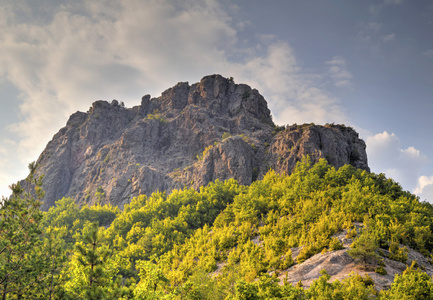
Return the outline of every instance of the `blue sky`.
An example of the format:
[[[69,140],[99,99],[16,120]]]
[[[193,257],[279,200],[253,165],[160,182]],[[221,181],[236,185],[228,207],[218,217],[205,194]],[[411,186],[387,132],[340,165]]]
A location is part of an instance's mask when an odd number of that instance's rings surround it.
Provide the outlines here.
[[[433,83],[433,1],[387,0],[368,1],[340,0],[265,1],[251,0],[228,1],[222,0],[73,0],[0,0],[0,155],[0,194],[8,195],[8,185],[26,176],[28,163],[36,159],[52,136],[65,125],[69,115],[78,110],[86,111],[93,101],[118,99],[130,107],[139,104],[142,95],[147,94],[157,97],[165,89],[181,81],[197,82],[205,75],[218,73],[228,77],[233,76],[237,83],[246,83],[259,90],[265,96],[277,124],[313,122],[323,124],[327,122],[344,123],[355,128],[366,142],[370,168],[377,173],[381,172],[401,183],[404,188],[419,195],[421,199],[433,202],[433,141],[432,137]]]

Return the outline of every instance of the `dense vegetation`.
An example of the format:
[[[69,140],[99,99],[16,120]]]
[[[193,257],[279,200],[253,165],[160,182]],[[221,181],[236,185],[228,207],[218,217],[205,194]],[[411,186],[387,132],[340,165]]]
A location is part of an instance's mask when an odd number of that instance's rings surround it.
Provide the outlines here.
[[[78,207],[71,198],[62,198],[46,213],[40,212],[38,198],[43,197],[40,178],[34,179],[34,164],[26,184],[36,186],[36,192],[31,194],[18,184],[13,186],[13,196],[0,207],[0,294],[3,299],[270,299],[433,299],[433,283],[431,278],[414,264],[396,278],[388,291],[377,292],[370,276],[353,275],[342,281],[329,282],[330,277],[326,272],[308,288],[279,281],[277,276],[296,263],[300,263],[317,253],[341,249],[343,245],[334,235],[345,230],[354,240],[349,254],[365,266],[377,267],[381,260],[379,248],[388,249],[390,259],[407,262],[407,245],[429,257],[433,249],[433,207],[405,191],[393,180],[346,165],[337,170],[322,160],[313,165],[306,157],[290,175],[279,175],[271,170],[260,180],[247,187],[239,185],[235,180],[217,181],[197,191],[190,189],[175,191],[168,195],[160,191],[149,197],[141,196],[135,198],[121,210],[109,205],[101,205]],[[295,247],[303,247],[295,259],[291,250]]]

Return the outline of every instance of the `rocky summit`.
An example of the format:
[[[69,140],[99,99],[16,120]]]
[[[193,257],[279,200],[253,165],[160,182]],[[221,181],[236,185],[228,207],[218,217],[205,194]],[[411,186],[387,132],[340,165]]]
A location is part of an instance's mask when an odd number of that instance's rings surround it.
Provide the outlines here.
[[[156,191],[168,191],[192,187],[196,189],[212,181],[233,178],[245,186],[262,177],[271,168],[280,173],[290,173],[303,156],[309,155],[313,163],[323,157],[336,168],[348,164],[369,171],[364,143],[352,128],[341,125],[329,124],[322,126],[312,124],[280,126],[274,124],[266,101],[257,90],[219,75],[205,76],[199,83],[190,85],[186,82],[179,83],[165,91],[156,99],[147,95],[142,98],[141,105],[127,109],[117,101],[95,101],[87,112],[77,112],[71,115],[66,125],[55,135],[37,160],[37,173],[45,175],[43,182],[45,193],[42,209],[46,210],[62,197],[72,197],[80,205],[97,202],[108,203],[121,207],[139,194],[149,195]]]

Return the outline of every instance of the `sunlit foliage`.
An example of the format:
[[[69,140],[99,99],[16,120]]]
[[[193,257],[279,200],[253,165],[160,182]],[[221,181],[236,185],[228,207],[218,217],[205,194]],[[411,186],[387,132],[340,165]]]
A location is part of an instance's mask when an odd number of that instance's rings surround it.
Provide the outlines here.
[[[382,261],[377,249],[390,250],[387,258],[406,263],[408,258],[408,246],[430,256],[433,249],[433,207],[404,190],[393,180],[346,165],[337,170],[322,159],[313,165],[308,157],[299,162],[291,175],[278,174],[271,170],[264,177],[248,186],[241,186],[233,179],[223,182],[217,180],[197,191],[193,189],[175,190],[168,195],[164,192],[157,192],[148,197],[143,195],[135,198],[121,210],[110,205],[79,206],[70,198],[59,199],[46,213],[41,213],[30,195],[22,196],[21,186],[15,186],[14,196],[1,207],[0,226],[0,260],[0,285],[5,299],[16,299],[16,293],[32,298],[59,299],[357,299],[430,299],[432,295],[432,280],[428,275],[413,266],[396,278],[390,290],[385,292],[376,292],[372,278],[353,275],[342,281],[329,282],[330,276],[325,271],[308,289],[279,281],[277,275],[319,253],[344,249],[343,243],[335,236],[344,232],[353,241],[348,252],[360,264],[374,267]],[[297,257],[292,256],[294,247],[301,249]],[[12,240],[13,234],[18,234],[18,239]]]

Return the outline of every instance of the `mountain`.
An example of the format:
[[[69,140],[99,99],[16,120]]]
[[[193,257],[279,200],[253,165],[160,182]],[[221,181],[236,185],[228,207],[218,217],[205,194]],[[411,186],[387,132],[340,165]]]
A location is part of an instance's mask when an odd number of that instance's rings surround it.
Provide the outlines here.
[[[36,194],[41,192],[38,175],[44,174],[44,213],[38,209],[41,203],[15,185],[14,193],[0,208],[0,246],[0,290],[4,299],[20,298],[97,299],[404,299],[433,299],[432,263],[433,241],[433,206],[404,190],[394,180],[369,172],[364,143],[352,128],[333,124],[321,126],[311,124],[280,126],[274,124],[266,102],[256,89],[213,74],[194,84],[180,83],[155,98],[144,96],[140,106],[126,108],[117,101],[96,101],[87,113],[78,112],[72,115],[65,126],[52,139],[37,161],[36,174],[30,173],[27,182],[34,182]]]
[[[102,100],[94,102],[87,113],[77,112],[71,115],[66,125],[55,135],[37,160],[37,173],[45,175],[43,182],[45,193],[42,209],[46,210],[63,197],[71,197],[80,205],[97,202],[108,203],[121,207],[140,194],[150,195],[154,191],[169,191],[189,187],[198,188],[214,180],[234,178],[245,186],[260,178],[271,168],[277,172],[290,174],[298,161],[308,154],[314,163],[323,158],[337,168],[347,164],[369,171],[364,143],[352,128],[341,125],[328,124],[324,126],[311,124],[284,126],[275,126],[266,101],[257,90],[243,84],[235,84],[232,78],[225,78],[219,75],[205,76],[199,83],[190,85],[186,82],[179,83],[163,92],[158,98],[151,98],[148,94],[142,98],[141,105],[127,109],[115,99],[110,103]]]

